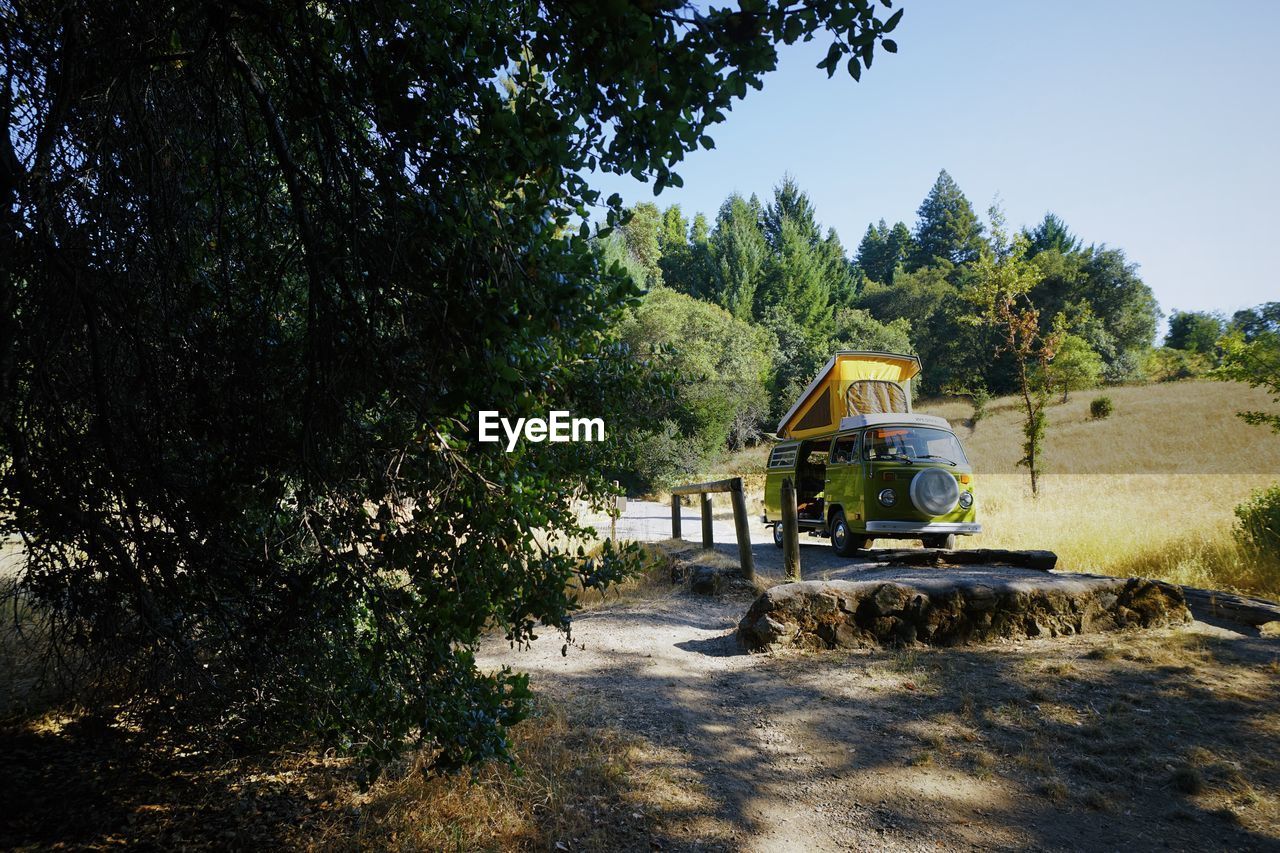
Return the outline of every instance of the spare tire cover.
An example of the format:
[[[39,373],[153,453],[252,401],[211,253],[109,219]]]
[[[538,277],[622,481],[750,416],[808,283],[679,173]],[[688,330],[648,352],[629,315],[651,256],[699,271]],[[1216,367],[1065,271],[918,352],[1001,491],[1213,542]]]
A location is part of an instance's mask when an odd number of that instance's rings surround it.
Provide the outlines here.
[[[945,515],[953,510],[957,504],[959,495],[959,487],[954,476],[947,471],[937,468],[928,468],[917,473],[910,482],[909,492],[912,503],[921,512],[935,516]]]

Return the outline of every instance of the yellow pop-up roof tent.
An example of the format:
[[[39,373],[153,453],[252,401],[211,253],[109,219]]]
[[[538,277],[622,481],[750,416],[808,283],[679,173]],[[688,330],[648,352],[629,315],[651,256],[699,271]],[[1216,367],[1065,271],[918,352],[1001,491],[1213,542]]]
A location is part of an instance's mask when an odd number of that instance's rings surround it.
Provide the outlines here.
[[[835,432],[844,417],[877,413],[908,413],[911,405],[909,383],[922,369],[917,356],[890,353],[841,351],[830,359],[779,424],[777,436],[783,439],[798,439]]]

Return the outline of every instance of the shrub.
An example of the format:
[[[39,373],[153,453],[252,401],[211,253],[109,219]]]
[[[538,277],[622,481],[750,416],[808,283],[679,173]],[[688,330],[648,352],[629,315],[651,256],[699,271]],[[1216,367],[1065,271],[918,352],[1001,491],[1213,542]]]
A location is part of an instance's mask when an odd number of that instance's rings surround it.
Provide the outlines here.
[[[1110,397],[1106,396],[1101,396],[1091,401],[1090,406],[1090,416],[1094,419],[1104,419],[1110,416],[1114,411],[1113,403]]]
[[[1145,381],[1147,378],[1142,359],[1139,355],[1131,351],[1124,351],[1119,353],[1108,363],[1103,368],[1102,379],[1105,384],[1119,384],[1130,382]]]
[[[972,412],[971,421],[974,427],[988,415],[987,408],[992,396],[984,386],[977,386],[970,394],[971,402],[973,410]]]
[[[1204,355],[1164,347],[1152,350],[1148,356],[1144,365],[1144,372],[1149,380],[1158,382],[1175,381],[1202,377],[1210,372],[1213,367],[1211,360]]]
[[[1280,483],[1266,489],[1255,491],[1246,501],[1235,508],[1235,514],[1238,520],[1237,535],[1244,545],[1260,551],[1275,552],[1280,546]]]

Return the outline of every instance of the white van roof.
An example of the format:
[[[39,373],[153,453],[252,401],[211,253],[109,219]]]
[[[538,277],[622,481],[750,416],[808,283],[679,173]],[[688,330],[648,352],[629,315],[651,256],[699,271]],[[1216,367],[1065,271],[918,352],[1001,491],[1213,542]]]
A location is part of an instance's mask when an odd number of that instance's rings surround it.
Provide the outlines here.
[[[951,426],[947,420],[937,416],[912,413],[876,413],[841,418],[839,426],[840,431],[870,426],[889,425],[909,425],[938,427],[950,430]]]

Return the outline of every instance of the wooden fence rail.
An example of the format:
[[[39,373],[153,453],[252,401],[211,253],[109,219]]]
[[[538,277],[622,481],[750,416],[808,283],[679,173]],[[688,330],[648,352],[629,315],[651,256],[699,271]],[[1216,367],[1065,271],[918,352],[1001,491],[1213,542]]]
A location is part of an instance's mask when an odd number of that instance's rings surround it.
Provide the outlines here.
[[[708,549],[714,548],[711,494],[729,493],[731,498],[740,562],[743,576],[749,580],[754,580],[754,564],[743,484],[740,476],[731,479],[681,486],[671,490],[672,510],[672,538],[681,539],[681,518],[680,509],[682,496],[696,494],[700,496],[702,539],[702,547]]]

